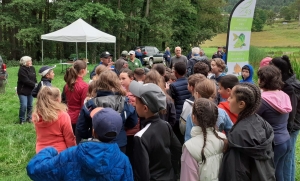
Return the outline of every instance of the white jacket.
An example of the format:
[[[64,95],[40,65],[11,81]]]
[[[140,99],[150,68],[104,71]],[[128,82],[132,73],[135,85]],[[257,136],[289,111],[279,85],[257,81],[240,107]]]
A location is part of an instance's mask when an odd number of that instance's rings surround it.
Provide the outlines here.
[[[191,131],[191,134],[192,138],[186,142],[185,143],[183,147],[187,147],[186,148],[193,158],[197,161],[198,165],[198,172],[199,180],[202,181],[218,181],[219,169],[222,161],[223,153],[224,141],[218,138],[217,138],[213,132],[213,128],[208,128],[206,129],[207,133],[207,136],[206,145],[204,149],[204,154],[206,158],[206,162],[204,164],[202,161],[201,151],[204,143],[204,138],[203,133],[201,127],[197,126],[194,126]],[[225,138],[226,140],[226,136],[222,133],[218,132],[217,133],[221,138]]]

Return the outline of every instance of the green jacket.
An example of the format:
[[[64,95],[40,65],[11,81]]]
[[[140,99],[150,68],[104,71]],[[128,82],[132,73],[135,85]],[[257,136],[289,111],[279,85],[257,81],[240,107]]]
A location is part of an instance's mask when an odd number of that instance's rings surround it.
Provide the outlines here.
[[[130,60],[128,60],[128,68],[133,71],[137,68],[142,68],[143,67],[139,59],[135,58],[133,62]]]

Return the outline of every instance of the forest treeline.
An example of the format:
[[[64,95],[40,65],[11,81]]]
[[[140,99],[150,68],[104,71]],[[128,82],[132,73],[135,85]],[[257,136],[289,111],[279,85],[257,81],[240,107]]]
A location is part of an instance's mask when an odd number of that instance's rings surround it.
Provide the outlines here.
[[[215,36],[220,30],[222,19],[221,11],[225,4],[219,0],[55,0],[51,1],[47,0],[2,0],[0,11],[0,55],[8,60],[14,59],[18,60],[21,56],[26,55],[32,56],[35,60],[41,60],[41,35],[60,29],[81,18],[96,28],[117,37],[117,54],[124,49],[128,50],[136,46],[147,45],[153,45],[162,50],[167,46],[173,47],[179,45],[185,50],[189,49],[191,45],[198,45],[202,42]],[[62,59],[66,58],[75,53],[75,44],[71,43],[44,41],[44,57]],[[90,43],[88,46],[88,57],[95,57],[102,51],[106,50],[113,51],[113,45],[101,43]],[[79,52],[85,52],[85,43],[79,43]]]

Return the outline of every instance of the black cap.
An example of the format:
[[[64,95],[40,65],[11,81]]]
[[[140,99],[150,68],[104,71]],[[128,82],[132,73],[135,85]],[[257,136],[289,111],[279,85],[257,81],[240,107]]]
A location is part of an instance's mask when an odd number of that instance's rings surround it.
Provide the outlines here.
[[[106,52],[102,52],[100,55],[100,58],[106,58],[110,56],[112,57],[112,53],[111,55],[108,51],[104,51]]]

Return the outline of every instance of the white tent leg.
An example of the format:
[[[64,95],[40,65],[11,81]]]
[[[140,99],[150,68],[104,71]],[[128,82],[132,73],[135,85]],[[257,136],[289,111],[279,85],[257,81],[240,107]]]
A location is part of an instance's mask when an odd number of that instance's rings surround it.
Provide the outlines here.
[[[87,58],[87,41],[86,43],[86,60]]]
[[[76,61],[78,58],[78,50],[77,41],[76,44],[76,58],[77,56]]]
[[[43,39],[42,41],[42,66],[43,64]]]

